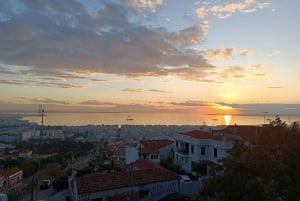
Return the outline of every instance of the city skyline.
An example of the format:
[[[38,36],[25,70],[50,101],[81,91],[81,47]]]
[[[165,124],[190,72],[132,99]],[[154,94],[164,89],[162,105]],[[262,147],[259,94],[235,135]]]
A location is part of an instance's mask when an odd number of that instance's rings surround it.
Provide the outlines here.
[[[194,112],[209,114],[260,114],[264,113],[300,115],[300,97],[298,93],[300,84],[300,70],[297,47],[300,42],[300,26],[298,22],[300,14],[297,10],[300,2],[293,0],[286,2],[278,0],[243,0],[217,1],[144,0],[104,1],[100,0],[36,1],[26,1],[10,0],[0,2],[0,111],[36,111],[38,104],[44,104],[49,112]]]

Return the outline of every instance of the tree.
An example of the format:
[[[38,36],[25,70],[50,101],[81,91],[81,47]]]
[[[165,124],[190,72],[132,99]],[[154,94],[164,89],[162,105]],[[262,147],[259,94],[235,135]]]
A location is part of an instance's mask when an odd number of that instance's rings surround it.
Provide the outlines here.
[[[246,201],[255,200],[268,200],[272,201],[277,200],[300,200],[300,134],[298,124],[294,123],[289,126],[278,117],[268,125],[264,126],[259,139],[255,145],[247,146],[241,141],[236,141],[233,147],[229,152],[228,157],[222,160],[222,166],[217,167],[223,171],[223,175],[217,175],[212,178],[204,185],[198,198],[208,197],[212,199],[225,201],[234,200]]]

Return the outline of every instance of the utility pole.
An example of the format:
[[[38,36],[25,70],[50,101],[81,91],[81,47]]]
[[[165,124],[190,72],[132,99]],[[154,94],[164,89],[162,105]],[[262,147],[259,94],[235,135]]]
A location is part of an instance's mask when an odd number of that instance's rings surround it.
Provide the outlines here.
[[[267,112],[263,112],[264,116],[264,124],[265,126],[266,115],[269,113]]]
[[[38,168],[36,176],[36,200],[38,200],[39,184],[39,174],[41,163],[40,165],[41,157],[41,143],[43,132],[44,113],[44,109],[43,105],[40,104],[39,107],[39,114],[41,118],[41,123],[39,139],[38,152],[39,152],[38,155]]]

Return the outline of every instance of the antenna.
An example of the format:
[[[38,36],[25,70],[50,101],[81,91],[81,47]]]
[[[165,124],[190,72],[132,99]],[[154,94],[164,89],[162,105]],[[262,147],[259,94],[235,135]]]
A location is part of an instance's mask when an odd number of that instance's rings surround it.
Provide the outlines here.
[[[265,126],[266,117],[268,113],[269,112],[263,112],[264,120],[264,124]]]
[[[43,124],[44,110],[44,106],[41,104],[40,103],[38,111],[39,115],[42,119],[41,120],[41,131],[40,136],[42,134]]]

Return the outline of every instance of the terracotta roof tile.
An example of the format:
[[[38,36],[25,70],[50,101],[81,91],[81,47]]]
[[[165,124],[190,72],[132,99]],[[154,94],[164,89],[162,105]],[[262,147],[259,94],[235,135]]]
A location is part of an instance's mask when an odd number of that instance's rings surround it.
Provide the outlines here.
[[[223,139],[222,137],[217,135],[213,135],[203,131],[197,130],[193,130],[185,133],[181,133],[181,134],[197,139],[207,139],[219,141],[222,141]]]
[[[151,169],[158,168],[164,168],[162,167],[158,164],[155,163],[150,160],[138,160],[134,162],[133,165],[137,168],[141,170]]]
[[[173,143],[173,141],[166,139],[161,139],[159,140],[153,140],[141,141],[142,146],[139,153],[144,154],[159,153],[161,148],[164,147]]]
[[[234,134],[239,136],[244,140],[249,142],[253,144],[257,141],[261,133],[262,129],[262,127],[256,126],[246,126],[241,125],[241,126],[236,125],[234,126],[228,126],[227,128],[223,129],[224,133],[224,134],[229,133]]]
[[[111,189],[115,189],[124,187],[140,185],[143,185],[151,183],[166,181],[175,180],[179,179],[177,174],[168,170],[161,168],[153,168],[155,169],[140,170],[125,172],[119,172],[111,173],[103,175],[99,174],[92,174],[85,176],[76,178],[78,193],[81,194],[103,191]]]
[[[1,173],[4,177],[8,177],[20,171],[21,171],[23,170],[17,167],[13,168],[12,168],[8,170],[4,171]]]

